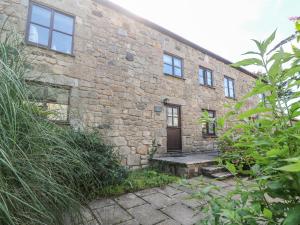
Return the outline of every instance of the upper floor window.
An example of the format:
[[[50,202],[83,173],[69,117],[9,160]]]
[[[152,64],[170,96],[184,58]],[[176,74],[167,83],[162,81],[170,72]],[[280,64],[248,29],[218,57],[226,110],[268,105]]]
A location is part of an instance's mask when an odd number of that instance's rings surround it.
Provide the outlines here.
[[[203,112],[207,112],[208,114],[208,119],[209,117],[210,121],[206,122],[203,124],[202,125],[202,132],[203,136],[215,136],[216,134],[216,111],[212,110],[203,110]]]
[[[225,96],[231,98],[235,98],[235,94],[234,81],[233,79],[226,76],[224,78],[224,86]]]
[[[28,86],[30,91],[29,99],[37,105],[37,106],[49,111],[49,114],[47,114],[47,118],[52,121],[62,123],[69,123],[69,106],[70,92],[70,88],[58,86],[54,86],[47,84],[43,84],[32,82],[30,82]]]
[[[182,66],[182,59],[165,53],[163,56],[163,60],[164,64],[163,70],[164,74],[170,75],[178,77],[182,77],[183,73]]]
[[[54,50],[60,52],[68,54],[73,54],[74,23],[74,17],[55,10],[32,2],[30,5],[29,12],[27,28],[27,35],[26,39],[28,43]]]
[[[199,79],[199,83],[202,85],[204,85],[212,87],[213,85],[213,78],[212,71],[208,69],[201,67],[199,69],[199,75],[198,73]]]

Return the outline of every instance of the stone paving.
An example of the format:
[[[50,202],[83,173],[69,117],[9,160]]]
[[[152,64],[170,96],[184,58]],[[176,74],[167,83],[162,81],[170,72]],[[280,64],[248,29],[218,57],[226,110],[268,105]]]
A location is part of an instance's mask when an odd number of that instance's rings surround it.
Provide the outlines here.
[[[153,188],[123,195],[115,198],[107,199],[101,199],[93,201],[88,205],[93,211],[85,210],[84,215],[88,225],[191,225],[196,224],[203,219],[205,215],[200,211],[206,203],[204,200],[192,198],[192,194],[198,192],[199,189],[211,184],[216,185],[220,187],[220,191],[215,190],[215,195],[223,195],[227,191],[232,190],[235,183],[233,179],[223,181],[219,181],[202,177],[198,177],[186,181],[182,183],[174,183],[162,188]]]

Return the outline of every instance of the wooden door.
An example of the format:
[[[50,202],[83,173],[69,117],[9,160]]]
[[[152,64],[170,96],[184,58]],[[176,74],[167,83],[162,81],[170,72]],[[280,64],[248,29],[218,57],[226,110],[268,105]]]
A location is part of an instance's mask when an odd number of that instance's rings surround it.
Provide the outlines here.
[[[181,130],[181,113],[180,106],[176,105],[167,105],[167,148],[168,152],[181,152],[182,150]]]

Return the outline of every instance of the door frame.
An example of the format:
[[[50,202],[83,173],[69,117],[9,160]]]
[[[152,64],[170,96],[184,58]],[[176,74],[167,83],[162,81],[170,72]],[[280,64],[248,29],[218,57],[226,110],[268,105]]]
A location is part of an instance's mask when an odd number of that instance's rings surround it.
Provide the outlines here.
[[[177,153],[181,153],[182,151],[182,124],[181,120],[182,116],[181,117],[182,106],[178,104],[165,103],[166,111],[166,122],[167,140],[167,144],[166,148],[168,153],[172,152]],[[173,108],[177,108],[178,110],[178,125],[177,129],[181,130],[180,131],[180,145],[179,149],[172,149],[168,148],[168,128],[172,128],[168,126],[168,109],[169,107]],[[173,128],[176,129],[174,126]]]

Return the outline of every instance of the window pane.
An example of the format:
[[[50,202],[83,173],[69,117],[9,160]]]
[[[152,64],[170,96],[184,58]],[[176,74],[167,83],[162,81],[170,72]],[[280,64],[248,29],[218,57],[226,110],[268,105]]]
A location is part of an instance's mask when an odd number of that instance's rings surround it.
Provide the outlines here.
[[[204,85],[204,71],[201,67],[199,70],[199,83]]]
[[[56,103],[68,105],[69,103],[69,91],[68,89],[53,87],[49,86],[48,88],[48,92],[47,101],[50,102],[54,102]]]
[[[212,86],[212,75],[211,71],[207,70],[206,73],[207,81],[207,85]]]
[[[178,109],[177,108],[173,108],[173,114],[174,116],[178,116]]]
[[[234,97],[234,89],[231,89],[230,87],[229,91],[229,95],[230,97]]]
[[[57,104],[53,103],[47,103],[47,107],[50,112],[52,112],[49,116],[48,114],[48,119],[53,120],[63,121],[67,121],[68,119],[68,105]]]
[[[181,68],[174,67],[174,75],[179,76],[181,77],[182,75]]]
[[[30,27],[28,40],[31,42],[42,45],[47,46],[48,46],[49,33],[49,29],[36,25],[32,24],[30,24]]]
[[[181,68],[182,66],[181,67],[182,63],[181,65],[181,59],[175,58],[174,59],[174,66]]]
[[[228,88],[228,81],[226,77],[224,79],[224,87],[225,89]]]
[[[224,88],[225,92],[225,96],[228,97],[229,97],[229,91],[227,87]]]
[[[179,118],[175,117],[173,119],[173,126],[176,127],[178,126],[178,119]]]
[[[172,65],[172,57],[168,55],[164,54],[163,58],[163,62],[167,64]]]
[[[209,118],[214,118],[214,112],[210,111],[208,111],[208,114]]]
[[[229,83],[229,88],[232,89],[233,89],[233,81],[231,80],[229,80],[228,85]]]
[[[29,92],[29,96],[28,96],[30,100],[39,101],[45,100],[43,99],[45,98],[44,93],[45,87],[41,85],[35,84],[29,84],[28,86]]]
[[[63,34],[58,32],[53,31],[52,40],[52,47],[50,47],[54,50],[66,53],[71,54],[72,48],[72,36]]]
[[[61,31],[65,33],[67,33],[71,35],[73,34],[73,18],[59,13],[55,12],[54,17],[54,29]]]
[[[41,7],[34,5],[32,7],[31,22],[32,22],[45,26],[50,27],[51,11]]]
[[[164,71],[162,71],[166,74],[168,74],[172,75],[173,74],[172,67],[172,66],[165,64],[164,65]]]
[[[172,112],[172,108],[167,108],[168,117],[169,116],[173,117],[171,116],[173,116]]]
[[[172,119],[172,117],[168,117],[167,124],[168,122],[168,126],[173,126]]]
[[[214,122],[209,122],[208,125],[208,133],[210,134],[214,134],[215,133],[214,130]]]

